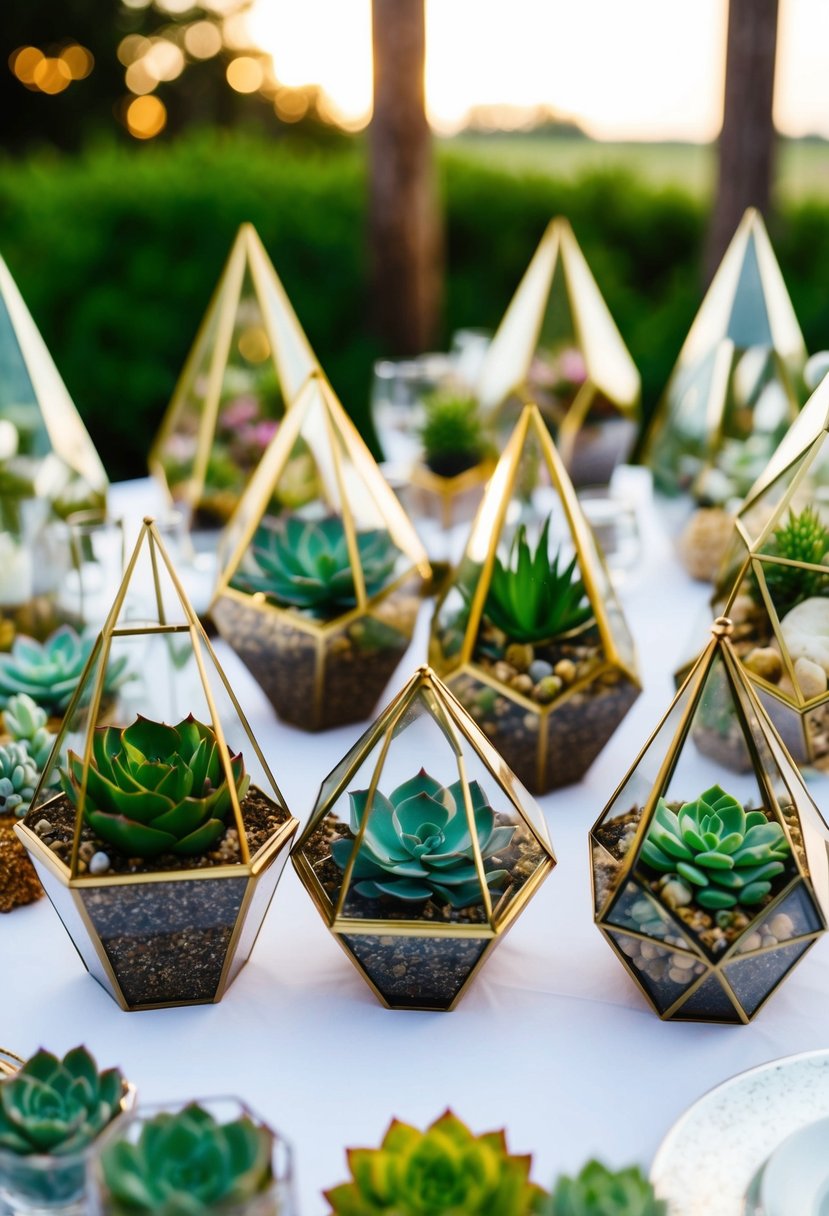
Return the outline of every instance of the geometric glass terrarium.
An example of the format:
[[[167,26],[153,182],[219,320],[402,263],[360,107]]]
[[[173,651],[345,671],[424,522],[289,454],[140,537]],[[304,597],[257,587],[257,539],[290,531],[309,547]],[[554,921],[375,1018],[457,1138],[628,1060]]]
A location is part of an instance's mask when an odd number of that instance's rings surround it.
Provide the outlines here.
[[[225,524],[287,408],[319,365],[273,266],[252,224],[241,225],[222,275],[178,381],[149,456],[150,471],[174,500],[190,509],[195,528],[216,528]]]
[[[760,474],[798,411],[804,395],[803,370],[807,357],[803,338],[761,215],[751,207],[745,213],[715,275],[688,334],[650,426],[641,461],[652,469],[656,488],[669,497],[683,496],[714,506],[743,497]]]
[[[640,414],[641,379],[567,220],[560,217],[551,220],[486,354],[476,389],[483,412],[511,427],[521,403],[530,400],[537,403],[551,431],[571,480],[578,486],[607,484],[615,466],[628,457],[636,436]]]
[[[824,381],[809,399],[736,516],[732,540],[716,584],[713,604],[735,621],[734,646],[747,674],[796,763],[824,766],[829,760],[829,457],[829,382]]]
[[[410,642],[420,603],[419,590],[430,572],[425,552],[400,504],[323,376],[312,375],[266,452],[221,540],[219,580],[210,612],[220,632],[257,679],[279,715],[296,726],[316,730],[367,718]]]
[[[88,970],[125,1010],[219,1001],[249,956],[274,890],[296,827],[211,646],[184,593],[152,520],[146,520],[119,590],[64,719],[29,810],[16,829],[55,908]]]
[[[455,698],[428,667],[422,667],[323,782],[311,818],[291,854],[295,868],[327,925],[380,1000],[391,1008],[446,1010],[453,1008],[489,954],[556,863],[541,812]]]
[[[749,1021],[826,927],[827,870],[826,827],[732,650],[730,620],[718,617],[709,643],[667,712],[590,832],[595,921],[653,1007],[665,1019],[743,1023]],[[743,751],[737,775],[721,745]]]
[[[540,412],[532,405],[525,407],[499,461],[473,525],[462,561],[436,607],[430,637],[430,661],[521,781],[536,794],[580,780],[640,692],[633,643],[601,555]]]

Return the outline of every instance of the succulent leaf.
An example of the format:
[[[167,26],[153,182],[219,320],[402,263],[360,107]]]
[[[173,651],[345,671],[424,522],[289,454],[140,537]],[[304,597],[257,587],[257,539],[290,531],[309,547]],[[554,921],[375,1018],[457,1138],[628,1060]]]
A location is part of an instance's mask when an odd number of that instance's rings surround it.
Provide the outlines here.
[[[16,638],[9,653],[0,654],[0,709],[6,710],[10,700],[17,694],[25,693],[49,715],[62,715],[74,694],[93,647],[95,636],[87,632],[80,635],[68,625],[63,625],[41,644],[20,634]],[[126,656],[110,662],[105,673],[104,694],[113,694],[128,678]]]
[[[826,596],[829,591],[829,532],[818,512],[811,504],[798,513],[790,509],[788,519],[775,530],[767,549],[772,560],[762,562],[762,572],[770,595],[779,615],[784,614],[803,600],[815,596]],[[757,602],[763,603],[758,581],[752,569],[748,581],[748,589]],[[786,565],[773,561],[776,556],[822,569],[810,569],[800,565]]]
[[[478,403],[474,397],[461,395],[457,391],[444,389],[428,394],[423,400],[424,420],[421,432],[425,462],[432,471],[440,476],[453,477],[480,463],[487,454],[488,445],[481,420]]]
[[[24,743],[14,742],[0,746],[0,815],[14,814],[22,817],[29,808],[39,777],[39,772]]]
[[[595,1159],[586,1164],[576,1177],[561,1176],[557,1181],[550,1196],[538,1209],[539,1216],[667,1216],[667,1204],[656,1197],[652,1186],[636,1166],[614,1172]]]

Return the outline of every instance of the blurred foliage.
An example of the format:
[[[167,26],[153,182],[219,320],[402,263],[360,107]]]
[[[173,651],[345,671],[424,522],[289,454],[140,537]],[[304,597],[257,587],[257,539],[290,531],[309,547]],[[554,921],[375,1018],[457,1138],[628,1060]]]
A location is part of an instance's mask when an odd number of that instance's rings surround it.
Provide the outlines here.
[[[372,361],[384,353],[369,333],[365,245],[365,153],[359,139],[338,150],[302,149],[263,139],[200,134],[136,151],[104,147],[73,158],[42,155],[8,164],[0,177],[0,246],[113,478],[143,474],[147,450],[241,221],[251,220],[258,230],[323,366],[357,424],[367,430]],[[663,387],[701,298],[701,248],[707,212],[706,204],[675,189],[658,191],[622,173],[594,174],[575,181],[509,173],[458,158],[449,149],[440,152],[441,178],[447,228],[447,280],[444,339],[460,326],[496,326],[551,215],[566,213],[643,377],[645,407],[649,412]],[[829,259],[829,211],[817,200],[784,210],[771,232],[810,350],[829,344],[824,324],[824,289],[815,269]]]

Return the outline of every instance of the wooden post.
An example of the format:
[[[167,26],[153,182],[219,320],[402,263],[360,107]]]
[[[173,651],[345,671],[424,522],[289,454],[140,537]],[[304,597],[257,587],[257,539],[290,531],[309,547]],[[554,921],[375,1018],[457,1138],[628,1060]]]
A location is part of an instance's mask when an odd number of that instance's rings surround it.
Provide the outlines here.
[[[716,269],[745,209],[754,205],[767,217],[770,208],[775,144],[773,101],[778,15],[778,0],[730,0],[729,7],[723,123],[719,141],[719,166],[716,199],[708,238],[707,263],[709,278]]]
[[[370,173],[369,213],[373,311],[376,330],[389,354],[408,355],[428,349],[438,334],[442,288],[442,239],[437,204],[431,133],[425,113],[425,23],[424,0],[373,0],[374,109],[369,131]]]

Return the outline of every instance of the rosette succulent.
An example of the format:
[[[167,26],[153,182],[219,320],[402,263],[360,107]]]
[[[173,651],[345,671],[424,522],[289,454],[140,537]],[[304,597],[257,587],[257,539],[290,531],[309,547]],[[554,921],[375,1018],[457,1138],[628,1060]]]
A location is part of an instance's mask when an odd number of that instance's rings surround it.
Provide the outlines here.
[[[197,1213],[225,1210],[247,1202],[270,1187],[273,1133],[246,1115],[223,1124],[208,1111],[194,1102],[177,1113],[163,1112],[144,1120],[135,1143],[121,1138],[107,1145],[101,1153],[100,1166],[107,1192],[107,1210],[114,1213],[151,1213],[155,1216],[193,1216]]]
[[[423,1131],[394,1119],[378,1149],[349,1149],[347,1156],[352,1179],[324,1193],[335,1216],[531,1216],[546,1193],[529,1180],[531,1157],[510,1155],[503,1131],[476,1136],[450,1110]]]
[[[525,526],[521,525],[514,536],[506,561],[496,556],[483,614],[513,642],[532,643],[551,640],[571,631],[591,620],[593,610],[577,568],[577,554],[565,566],[562,562],[560,549],[550,560],[548,545],[550,521],[549,516],[541,529],[538,543],[534,551],[527,539]]]
[[[43,770],[50,755],[56,736],[47,729],[47,712],[36,704],[28,694],[19,694],[9,698],[3,711],[3,724],[12,741],[23,745],[34,764],[39,771]]]
[[[412,904],[432,898],[458,909],[481,904],[483,899],[460,781],[446,788],[423,770],[391,792],[388,798],[377,789],[366,819],[368,790],[350,791],[350,832],[356,837],[365,821],[365,829],[351,874],[354,893],[367,898],[389,897]],[[509,878],[506,870],[493,867],[492,857],[511,843],[514,826],[496,826],[496,817],[478,782],[468,783],[477,840],[489,889],[498,891]],[[345,871],[354,848],[354,839],[344,838],[331,844],[332,858]]]
[[[284,520],[265,522],[257,529],[242,567],[234,575],[231,586],[248,593],[262,593],[279,605],[301,609],[323,619],[343,612],[357,604],[354,578],[343,519],[336,515],[310,521],[289,514]],[[374,596],[388,583],[397,561],[398,551],[385,529],[356,531],[356,543],[367,596]]]
[[[79,634],[70,626],[64,624],[42,643],[18,634],[9,653],[0,654],[0,709],[5,709],[11,696],[22,693],[27,694],[50,715],[62,715],[74,694],[93,647],[95,637],[89,633]],[[127,662],[126,656],[111,661],[107,667],[104,684],[105,695],[114,693],[128,677],[125,670]]]
[[[550,1196],[539,1209],[539,1216],[667,1216],[667,1203],[657,1199],[652,1186],[636,1166],[614,1172],[597,1161],[589,1161],[576,1177],[560,1176]]]
[[[746,811],[737,800],[716,785],[674,811],[660,798],[639,858],[658,873],[673,875],[683,882],[699,906],[711,910],[729,909],[739,905],[750,907],[763,901],[771,890],[771,880],[784,872],[790,853],[790,845],[780,824],[769,820],[763,811]]]
[[[0,815],[14,814],[22,817],[29,808],[39,777],[39,772],[24,744],[14,742],[0,746]]]
[[[108,727],[95,729],[84,803],[84,817],[97,836],[125,855],[148,858],[167,852],[179,855],[194,855],[204,852],[223,835],[232,800],[214,731],[191,716],[174,726],[152,721],[140,716],[128,728]],[[67,769],[61,775],[62,788],[74,806],[78,805],[84,774],[83,759],[70,750]],[[241,754],[229,757],[237,798],[242,801],[249,783]]]
[[[119,1070],[111,1069],[99,1073],[94,1059],[84,1047],[77,1047],[60,1059],[45,1050],[38,1051],[10,1078],[0,1082],[0,1147],[18,1155],[46,1154],[62,1156],[77,1152],[88,1146],[119,1112],[125,1091],[125,1081]]]

